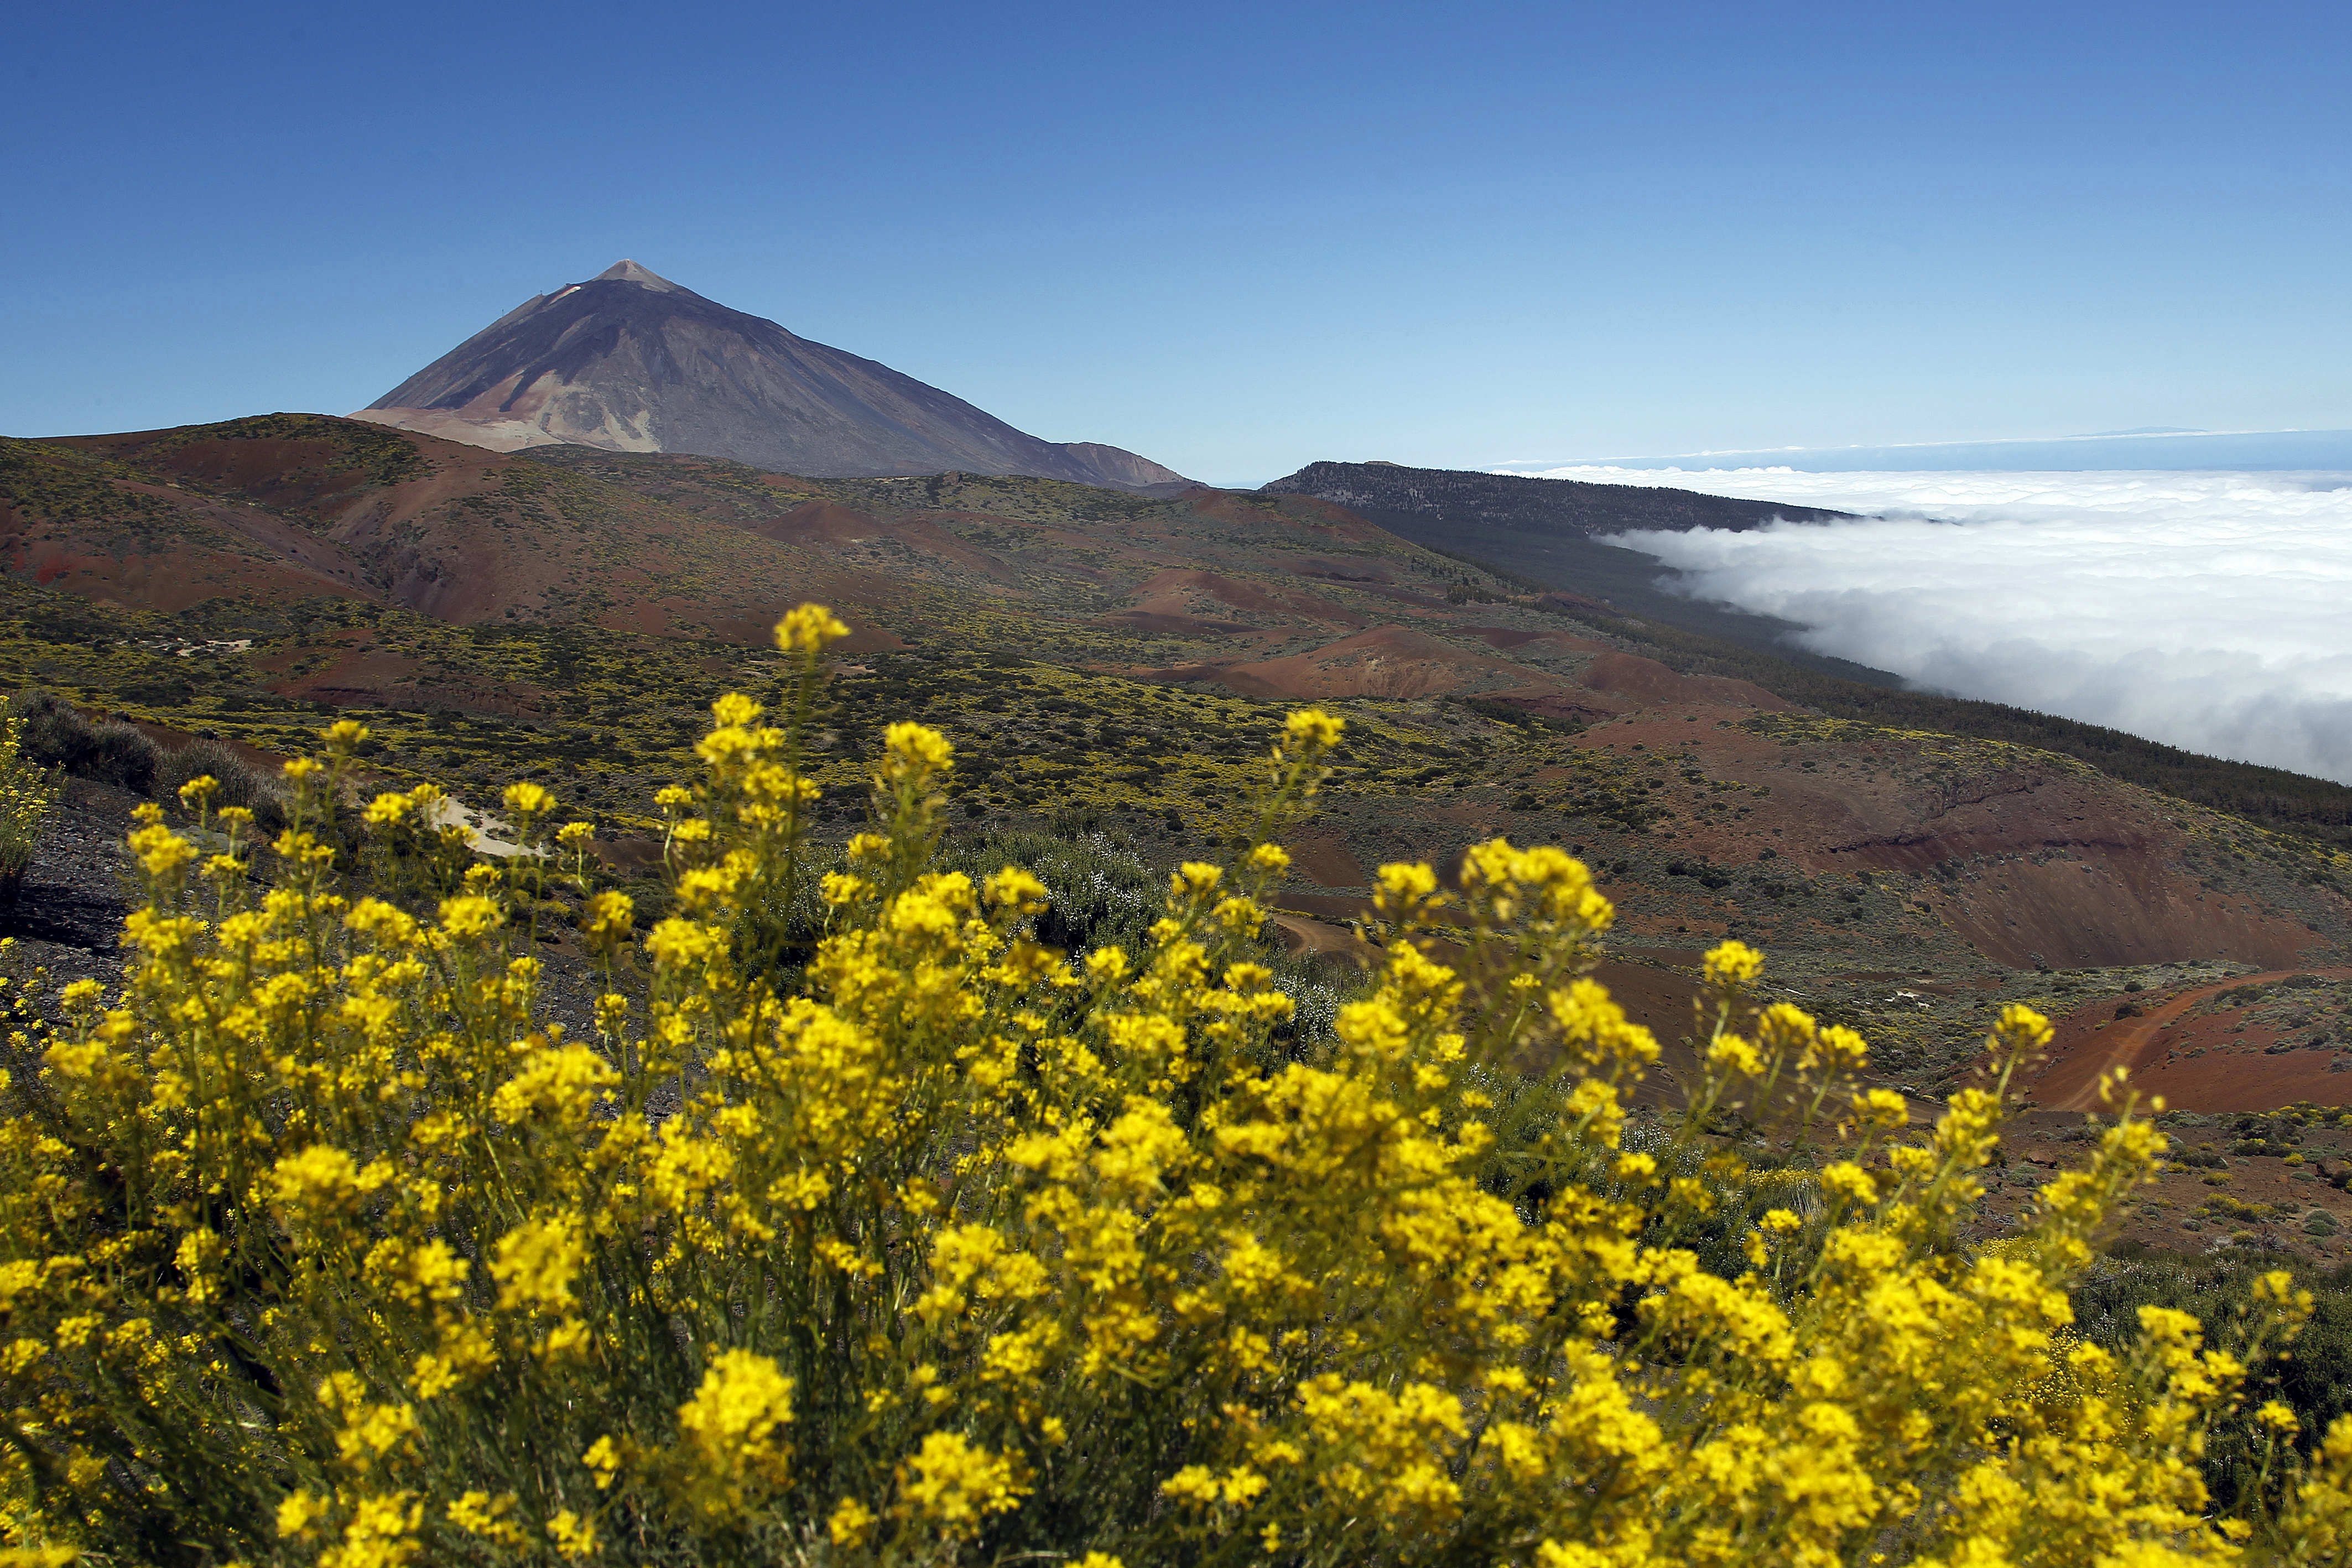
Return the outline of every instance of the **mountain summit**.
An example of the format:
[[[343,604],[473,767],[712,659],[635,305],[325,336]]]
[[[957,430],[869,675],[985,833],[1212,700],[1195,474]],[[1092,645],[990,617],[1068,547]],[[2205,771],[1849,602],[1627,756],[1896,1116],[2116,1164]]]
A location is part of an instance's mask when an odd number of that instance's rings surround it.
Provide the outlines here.
[[[353,416],[501,451],[566,443],[628,452],[675,452],[732,459],[763,468],[817,477],[866,477],[940,473],[1017,474],[1131,489],[1185,483],[1175,472],[1123,449],[1092,443],[1051,443],[1025,434],[961,400],[875,361],[800,338],[774,322],[727,308],[625,258],[595,277],[526,301]]]

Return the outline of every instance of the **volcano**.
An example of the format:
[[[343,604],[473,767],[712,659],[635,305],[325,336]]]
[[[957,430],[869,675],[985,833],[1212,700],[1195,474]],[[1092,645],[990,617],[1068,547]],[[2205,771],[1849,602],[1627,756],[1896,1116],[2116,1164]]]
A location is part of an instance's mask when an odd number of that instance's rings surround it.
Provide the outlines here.
[[[595,277],[526,301],[353,416],[504,452],[562,443],[636,453],[669,452],[725,458],[775,471],[818,477],[874,477],[950,472],[1028,476],[1139,491],[1188,483],[1173,471],[1124,449],[1094,443],[1052,443],[1024,433],[966,402],[873,361],[801,338],[775,322],[726,308],[625,258]]]

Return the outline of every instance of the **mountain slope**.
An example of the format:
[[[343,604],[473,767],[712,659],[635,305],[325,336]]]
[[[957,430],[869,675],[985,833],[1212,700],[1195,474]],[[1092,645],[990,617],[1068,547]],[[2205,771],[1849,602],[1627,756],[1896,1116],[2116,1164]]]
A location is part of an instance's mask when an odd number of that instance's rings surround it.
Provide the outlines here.
[[[505,455],[354,421],[278,415],[176,431],[0,444],[0,685],[30,682],[157,727],[279,751],[307,744],[320,706],[357,713],[376,735],[368,766],[384,779],[432,779],[480,805],[520,773],[635,832],[654,788],[680,775],[714,689],[772,690],[775,616],[803,597],[832,602],[856,630],[823,724],[825,820],[845,833],[867,793],[863,762],[885,723],[916,717],[949,734],[960,826],[1065,821],[1135,837],[1171,862],[1240,820],[1283,707],[1312,699],[1348,718],[1346,761],[1293,846],[1297,873],[1275,899],[1300,940],[1345,944],[1336,923],[1364,913],[1370,868],[1400,857],[1447,862],[1491,833],[1573,848],[1625,904],[1613,977],[1669,1038],[1688,1024],[1688,966],[1719,935],[1759,940],[1790,993],[1871,1030],[1888,1070],[1941,1082],[1973,1063],[1985,1006],[2029,996],[2053,1012],[2171,977],[2335,965],[2352,953],[2352,856],[2198,805],[2126,779],[1982,706],[1890,692],[1883,713],[1766,659],[1606,612],[1574,575],[1548,593],[1419,546],[1328,500],[1196,488],[1156,497],[1012,475],[811,480],[707,457],[556,444]]]
[[[897,575],[862,572],[761,532],[758,525],[815,499],[806,482],[743,468],[748,496],[741,516],[705,517],[584,474],[414,433],[325,416],[278,413],[206,426],[37,442],[0,441],[0,549],[13,573],[125,607],[168,611],[292,605],[330,596],[410,611],[457,624],[572,622],[681,636],[756,642],[797,593],[817,591],[859,606],[906,593]]]
[[[2352,848],[2352,789],[2284,770],[2204,757],[2109,728],[2007,706],[1913,690],[1887,673],[1805,650],[1791,636],[1800,627],[1674,592],[1674,573],[1651,556],[1600,541],[1611,532],[1709,528],[1738,532],[1777,519],[1802,522],[1833,520],[1848,514],[1671,489],[1365,464],[1319,462],[1263,487],[1266,493],[1311,496],[1346,507],[1423,547],[1567,596],[1555,607],[1625,638],[1683,673],[1737,676],[1821,714],[1902,728],[1963,735],[2054,751],[2079,758],[2114,777],[2336,845]]]
[[[1588,538],[1632,529],[1719,528],[1738,531],[1773,520],[1823,521],[1849,516],[1839,512],[1712,496],[1684,490],[1411,467],[1384,462],[1346,463],[1317,462],[1260,487],[1266,493],[1312,496],[1375,517],[1421,517],[1427,525],[1459,529],[1496,529]]]
[[[873,361],[799,338],[774,322],[725,308],[625,259],[594,278],[525,302],[353,416],[503,451],[551,444],[574,444],[627,452],[675,452],[733,459],[761,468],[823,476],[881,476],[954,471],[1026,475],[1129,489],[1185,483],[1175,472],[1122,449],[1092,443],[1054,444],[1025,434],[961,400]]]
[[[1895,677],[1796,647],[1793,624],[1673,592],[1661,586],[1672,575],[1652,556],[1601,541],[1618,531],[1715,528],[1739,532],[1774,520],[1822,521],[1846,514],[1659,487],[1609,485],[1463,471],[1411,468],[1393,464],[1318,462],[1262,487],[1265,493],[1310,496],[1348,507],[1421,546],[1604,603],[1622,614],[1747,647],[1849,679],[1895,685]]]

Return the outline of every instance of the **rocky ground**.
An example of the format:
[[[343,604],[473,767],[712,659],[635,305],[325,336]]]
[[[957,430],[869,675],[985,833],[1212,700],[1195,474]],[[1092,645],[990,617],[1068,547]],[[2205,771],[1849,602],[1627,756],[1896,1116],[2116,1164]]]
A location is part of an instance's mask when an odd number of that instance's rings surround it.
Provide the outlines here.
[[[2352,1197],[2343,1188],[2352,1178],[2352,1117],[2328,1107],[2263,1114],[2163,1113],[2158,1120],[2171,1144],[2170,1157],[2158,1179],[2137,1197],[2111,1244],[2119,1255],[2215,1253],[2234,1249],[2297,1256],[2316,1264],[2352,1261]],[[2013,1122],[1998,1166],[1987,1172],[1986,1234],[1997,1234],[2029,1218],[2034,1193],[2062,1169],[2080,1165],[2093,1153],[2099,1131],[2086,1115],[2057,1112],[2027,1112]]]
[[[65,794],[53,810],[15,906],[0,913],[0,977],[5,977],[25,1017],[53,1018],[52,1001],[65,985],[92,977],[111,989],[121,982],[129,956],[121,941],[123,922],[138,894],[137,868],[124,842],[140,799],[90,779],[68,779]],[[576,1033],[592,1032],[598,977],[567,938],[542,939],[541,1015]]]

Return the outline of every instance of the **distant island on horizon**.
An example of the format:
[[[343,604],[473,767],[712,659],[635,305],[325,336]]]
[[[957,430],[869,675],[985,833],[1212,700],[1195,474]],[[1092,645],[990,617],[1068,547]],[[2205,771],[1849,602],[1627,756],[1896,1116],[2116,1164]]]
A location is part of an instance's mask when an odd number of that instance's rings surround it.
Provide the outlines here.
[[[2352,471],[2352,429],[2217,432],[2150,427],[2071,436],[1823,447],[1788,447],[1489,464],[1486,471],[1538,477],[1570,469],[1675,470],[1687,472],[1781,467],[1811,472],[2058,472],[2198,470],[2294,471]]]

